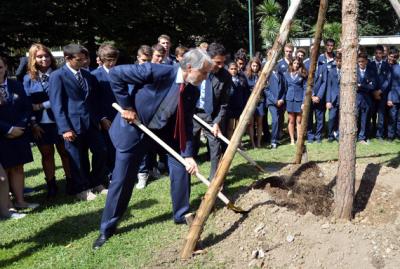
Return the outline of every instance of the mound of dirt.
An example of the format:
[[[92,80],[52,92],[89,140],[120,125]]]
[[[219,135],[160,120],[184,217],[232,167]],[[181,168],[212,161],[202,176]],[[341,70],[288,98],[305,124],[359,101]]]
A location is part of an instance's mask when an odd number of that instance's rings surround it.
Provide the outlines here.
[[[271,177],[256,182],[249,191],[236,200],[236,204],[244,208],[252,208],[248,215],[240,215],[224,208],[211,215],[202,235],[201,245],[204,250],[203,254],[196,256],[186,263],[179,260],[179,253],[184,241],[177,242],[162,253],[154,253],[158,258],[150,268],[333,268],[398,268],[400,263],[400,183],[399,176],[400,168],[395,169],[374,164],[357,165],[356,192],[354,211],[355,218],[351,221],[339,221],[329,215],[332,206],[337,166],[336,162],[318,164],[312,163],[301,166],[289,165]],[[185,231],[181,238],[187,237]]]

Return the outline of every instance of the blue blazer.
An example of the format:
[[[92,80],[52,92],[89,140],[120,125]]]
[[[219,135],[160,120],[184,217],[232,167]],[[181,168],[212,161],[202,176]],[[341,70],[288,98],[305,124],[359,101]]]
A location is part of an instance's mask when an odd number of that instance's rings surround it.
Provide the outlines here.
[[[279,60],[276,67],[277,71],[281,74],[283,74],[288,71],[288,64],[285,60],[284,58],[283,58]]]
[[[152,119],[162,101],[172,87],[179,87],[176,81],[178,66],[174,66],[158,64],[145,63],[141,65],[122,65],[112,68],[109,73],[111,86],[118,104],[124,108],[134,108],[140,120],[144,125],[148,125]],[[112,141],[115,147],[121,151],[128,151],[139,142],[144,134],[136,126],[128,124],[118,113],[114,120],[109,132]],[[180,154],[185,157],[189,157],[193,156],[193,119],[192,119],[199,94],[198,88],[189,84],[183,93],[183,98],[185,114],[186,142],[186,150]],[[128,91],[128,84],[133,84],[136,90]],[[164,131],[173,133],[174,128],[167,129],[163,128]],[[176,121],[173,115],[167,122]]]
[[[370,61],[368,64],[368,68],[372,70],[375,74],[376,78],[376,89],[379,89],[383,91],[382,97],[386,100],[389,90],[390,83],[391,77],[391,70],[390,66],[386,61],[382,61],[380,71],[381,71],[378,75],[378,69],[375,61]]]
[[[86,132],[91,125],[97,128],[101,119],[104,115],[100,113],[101,106],[99,106],[99,100],[100,100],[98,83],[94,76],[87,71],[82,69],[80,70],[83,78],[86,82],[87,86],[87,90],[81,90],[78,81],[65,64],[59,69],[51,73],[49,81],[49,95],[52,111],[53,111],[60,134],[62,134],[70,130],[72,130],[78,134]]]
[[[112,107],[112,103],[116,102],[116,100],[110,84],[109,75],[106,70],[102,67],[100,67],[90,73],[97,79],[99,85],[99,89],[101,98],[101,103],[104,116],[108,118],[108,119],[112,121],[115,117],[117,113],[117,111]]]
[[[268,85],[266,87],[264,91],[266,98],[266,104],[267,106],[272,105],[276,105],[278,100],[285,100],[285,85],[283,81],[282,75],[278,72],[274,70],[271,74],[268,81]]]
[[[364,78],[361,78],[360,71],[359,67],[357,67],[357,84],[358,84],[362,85],[357,89],[357,107],[360,108],[367,108],[371,106],[372,102],[371,98],[370,93],[376,89],[376,85],[375,74],[372,70],[367,67],[365,73]]]
[[[388,100],[393,102],[394,103],[400,103],[400,64],[396,64],[391,66],[391,79],[390,90],[388,94]]]
[[[2,136],[6,135],[12,126],[22,127],[26,127],[31,114],[31,105],[25,93],[22,83],[11,79],[7,79],[7,85],[9,96],[8,101],[0,106],[0,135]]]
[[[27,96],[31,104],[40,104],[44,102],[49,101],[49,97],[48,94],[49,86],[47,82],[47,86],[43,87],[41,81],[39,80],[32,80],[28,73],[27,73],[23,79],[23,85]],[[32,115],[35,116],[37,122],[41,121],[43,115],[43,111],[41,110],[39,111],[32,111]],[[47,114],[51,120],[55,121],[54,115],[50,107],[46,110]]]
[[[339,104],[340,90],[340,81],[337,68],[332,68],[328,74],[327,83],[326,103],[327,102],[332,103],[333,106],[338,106]]]
[[[299,75],[294,79],[292,79],[291,74],[290,76],[289,72],[285,72],[283,76],[284,76],[286,92],[285,96],[285,100],[293,102],[294,101],[299,102],[303,102],[305,94],[307,82],[307,78],[303,78],[303,77]]]
[[[328,65],[334,62],[335,61],[330,61],[328,62],[327,58],[325,54],[326,53],[321,53],[323,54],[320,54],[317,60],[317,68],[320,68],[318,67],[325,64],[329,64]],[[336,57],[335,54],[333,54],[334,58]],[[329,66],[328,68],[330,68]]]
[[[319,66],[315,73],[313,91],[312,95],[315,96],[319,97],[321,101],[325,102],[326,97],[327,79],[329,71],[334,67],[335,69],[336,67],[335,63],[330,62],[329,64],[324,64]]]

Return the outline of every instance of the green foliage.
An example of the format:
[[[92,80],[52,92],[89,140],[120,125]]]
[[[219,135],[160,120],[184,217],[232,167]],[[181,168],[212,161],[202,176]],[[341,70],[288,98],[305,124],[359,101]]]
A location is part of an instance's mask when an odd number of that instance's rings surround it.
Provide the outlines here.
[[[342,30],[341,27],[342,27],[341,23],[337,22],[329,23],[326,22],[323,28],[322,39],[325,40],[329,38],[333,39],[337,45],[337,47],[338,47],[340,43],[341,31]],[[314,36],[316,29],[316,25],[314,25],[312,29],[312,35]]]

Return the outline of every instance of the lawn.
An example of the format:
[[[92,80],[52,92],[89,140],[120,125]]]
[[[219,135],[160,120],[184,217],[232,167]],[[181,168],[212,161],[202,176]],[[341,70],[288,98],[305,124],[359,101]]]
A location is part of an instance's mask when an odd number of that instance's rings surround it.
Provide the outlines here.
[[[119,226],[118,233],[113,237],[99,251],[92,251],[91,246],[93,241],[97,237],[100,219],[105,200],[104,196],[90,202],[77,202],[73,197],[65,196],[62,192],[54,202],[45,201],[44,178],[40,162],[40,155],[37,149],[33,148],[35,162],[25,165],[26,177],[26,185],[38,189],[35,193],[27,198],[28,201],[38,202],[42,205],[34,212],[28,212],[28,216],[20,220],[10,220],[0,222],[0,268],[140,268],[144,267],[157,257],[157,252],[178,240],[182,240],[188,228],[183,225],[175,225],[172,220],[171,205],[169,193],[169,179],[165,177],[152,182],[143,190],[135,190],[127,211]],[[372,140],[368,146],[361,145],[357,146],[358,162],[367,163],[373,162],[396,167],[400,165],[400,142],[383,142]],[[225,187],[225,193],[230,197],[234,197],[248,185],[262,176],[237,154],[228,175]],[[248,150],[249,155],[258,160],[261,165],[271,170],[275,170],[293,161],[295,146],[284,145],[275,150],[265,148],[252,150]],[[321,144],[312,144],[308,146],[309,159],[319,162],[337,160],[338,143],[329,143],[325,141]],[[207,188],[193,177],[191,198],[193,211],[199,207],[200,199]],[[63,170],[57,157],[57,179],[62,191],[64,190]],[[204,175],[208,175],[209,167],[209,162],[200,162],[200,168]],[[205,152],[200,156],[204,159]],[[218,201],[218,207],[223,206]]]

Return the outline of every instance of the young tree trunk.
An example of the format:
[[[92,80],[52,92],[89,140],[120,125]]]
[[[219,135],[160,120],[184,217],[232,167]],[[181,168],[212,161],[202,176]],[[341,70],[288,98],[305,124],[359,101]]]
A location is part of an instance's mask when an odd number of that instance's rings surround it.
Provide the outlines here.
[[[301,164],[303,152],[307,150],[306,149],[304,144],[305,140],[305,136],[307,131],[308,122],[310,111],[311,104],[312,90],[314,83],[314,77],[316,68],[316,64],[321,41],[322,33],[325,20],[328,3],[328,0],[320,0],[320,4],[317,22],[315,35],[314,36],[313,48],[311,54],[310,61],[310,67],[308,76],[306,93],[304,103],[304,107],[302,115],[302,120],[300,132],[297,143],[297,149],[295,159],[295,164]]]
[[[400,4],[399,0],[389,0],[396,12],[398,17],[400,18]]]
[[[293,0],[285,16],[281,26],[280,31],[271,50],[271,56],[268,60],[263,69],[259,79],[256,84],[242,113],[237,126],[215,174],[213,179],[196,214],[195,218],[191,226],[181,253],[181,259],[187,259],[191,257],[202,232],[205,223],[214,205],[216,198],[218,192],[223,183],[241,139],[247,127],[248,123],[254,112],[260,96],[276,63],[278,56],[284,45],[288,37],[291,23],[300,5],[301,0]]]
[[[352,219],[352,212],[354,196],[355,175],[356,153],[357,120],[356,109],[356,105],[357,75],[356,71],[357,65],[358,33],[357,25],[358,13],[358,0],[342,0],[342,72],[340,86],[340,119],[339,134],[340,138],[339,145],[339,160],[337,178],[334,215],[338,218],[347,219]]]

